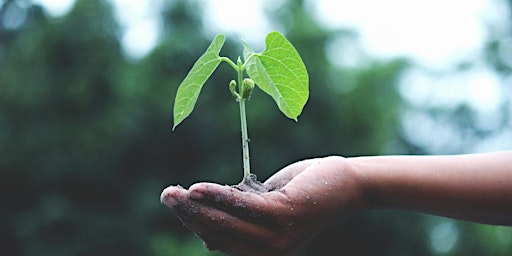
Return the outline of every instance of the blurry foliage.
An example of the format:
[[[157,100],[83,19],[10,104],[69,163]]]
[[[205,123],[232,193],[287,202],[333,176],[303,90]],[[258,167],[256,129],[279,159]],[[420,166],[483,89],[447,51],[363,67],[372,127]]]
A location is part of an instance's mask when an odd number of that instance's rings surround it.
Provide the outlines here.
[[[493,71],[498,84],[498,88],[489,88],[489,95],[497,91],[496,106],[490,106],[479,107],[467,102],[461,102],[448,106],[441,104],[437,105],[434,103],[410,108],[428,117],[430,130],[419,142],[403,137],[407,140],[408,148],[419,153],[428,154],[444,154],[469,153],[496,149],[500,150],[509,149],[511,144],[510,136],[512,129],[512,0],[490,0],[491,4],[508,9],[502,13],[509,15],[504,18],[504,22],[498,22],[486,24],[486,35],[481,52],[470,54],[458,63],[454,63],[452,67],[437,74],[430,74],[434,77],[451,79],[458,76],[462,77],[473,72],[477,73],[483,71]],[[482,87],[478,93],[483,95],[487,94],[484,81]],[[432,135],[446,139],[431,140]],[[466,89],[471,90],[470,85]],[[463,80],[458,82],[462,84]]]
[[[508,24],[505,24],[505,31],[498,26],[503,24],[493,24],[489,25],[489,38],[487,42],[486,56],[487,60],[496,71],[501,74],[506,75],[512,75],[512,7],[512,0],[501,0],[504,2],[504,6],[508,7],[509,11]]]
[[[57,18],[48,17],[39,6],[16,0],[6,0],[0,8],[0,202],[0,251],[8,255],[222,255],[204,250],[200,242],[158,201],[161,190],[170,183],[187,186],[201,180],[232,184],[241,180],[238,108],[228,91],[229,67],[223,67],[206,84],[195,111],[180,128],[171,133],[171,108],[178,84],[212,38],[206,38],[197,2],[173,1],[162,10],[164,38],[154,51],[142,60],[127,60],[123,55],[119,39],[120,30],[114,18],[109,2],[98,0],[77,0],[70,14]],[[280,168],[299,159],[334,154],[347,156],[418,152],[401,150],[412,148],[400,133],[400,114],[405,106],[396,88],[400,74],[409,65],[407,60],[371,60],[363,66],[346,68],[329,63],[327,47],[333,38],[354,36],[350,31],[328,29],[319,25],[300,1],[287,1],[270,15],[277,28],[281,27],[303,57],[310,75],[310,99],[297,124],[282,116],[268,97],[256,90],[247,107],[253,169],[262,181]],[[333,250],[358,255],[436,255],[429,245],[433,217],[412,213],[392,211],[378,211],[367,213],[350,213],[341,217],[335,225],[312,241],[299,255],[329,255]],[[505,228],[455,222],[460,234],[455,248],[445,255],[509,255],[512,250],[512,230]],[[239,43],[229,36],[222,54],[234,58]]]

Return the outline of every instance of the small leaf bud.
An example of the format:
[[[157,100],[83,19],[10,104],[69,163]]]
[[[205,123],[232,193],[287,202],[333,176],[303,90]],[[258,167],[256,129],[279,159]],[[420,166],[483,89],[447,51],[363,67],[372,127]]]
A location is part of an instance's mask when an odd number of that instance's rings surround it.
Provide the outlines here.
[[[238,100],[239,96],[237,92],[236,91],[236,84],[235,80],[231,80],[229,84],[229,89],[232,94],[234,98]]]
[[[243,80],[241,91],[241,97],[244,99],[249,99],[253,90],[255,85],[253,80],[249,78],[247,78]]]

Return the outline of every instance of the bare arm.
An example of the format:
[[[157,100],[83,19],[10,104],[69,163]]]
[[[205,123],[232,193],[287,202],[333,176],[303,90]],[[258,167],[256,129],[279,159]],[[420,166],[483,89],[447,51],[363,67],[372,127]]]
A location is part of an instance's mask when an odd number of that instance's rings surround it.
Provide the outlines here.
[[[338,157],[329,157],[306,160],[289,165],[270,177],[265,184],[271,191],[259,194],[240,191],[234,188],[211,183],[196,183],[187,190],[178,186],[167,187],[162,193],[161,201],[173,209],[174,213],[192,230],[202,238],[208,248],[236,255],[290,255],[317,233],[323,230],[342,213],[353,210],[388,208],[399,208],[483,223],[512,225],[512,151],[483,154],[448,156],[389,156],[348,158]]]
[[[368,207],[383,208],[396,207],[465,220],[491,224],[512,225],[512,151],[492,153],[450,156],[390,156],[349,158],[348,161],[358,175],[366,194]]]

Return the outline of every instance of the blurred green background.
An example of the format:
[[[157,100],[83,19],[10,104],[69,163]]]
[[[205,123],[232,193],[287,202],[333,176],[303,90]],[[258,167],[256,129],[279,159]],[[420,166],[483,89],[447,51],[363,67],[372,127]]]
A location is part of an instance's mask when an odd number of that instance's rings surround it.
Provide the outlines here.
[[[237,184],[242,175],[238,106],[232,99],[227,87],[234,74],[227,65],[222,65],[206,84],[193,114],[172,133],[171,110],[177,87],[195,60],[206,48],[213,37],[203,22],[198,1],[167,1],[161,10],[162,37],[155,49],[141,59],[130,58],[123,51],[120,38],[121,29],[114,15],[111,2],[96,0],[77,0],[69,13],[58,17],[49,16],[42,7],[27,0],[3,0],[0,6],[0,255],[223,255],[203,249],[202,242],[183,226],[171,212],[159,202],[160,191],[170,184],[180,184],[186,187],[198,181],[210,181],[225,184]],[[479,59],[455,64],[450,73],[471,71],[476,63],[483,63],[503,80],[500,92],[505,96],[498,108],[482,117],[474,106],[464,103],[443,107],[408,102],[401,84],[404,73],[414,68],[415,63],[405,58],[384,59],[368,57],[363,64],[346,67],[333,64],[326,49],[338,40],[349,42],[338,47],[358,47],[357,33],[349,30],[327,28],[319,23],[307,10],[303,2],[290,0],[267,12],[269,21],[283,32],[301,54],[310,74],[310,98],[297,124],[280,113],[270,97],[256,90],[247,107],[253,171],[263,180],[287,164],[306,158],[327,155],[429,154],[474,152],[477,145],[486,145],[485,149],[502,149],[504,140],[510,146],[512,123],[510,89],[512,71],[511,56],[503,56],[512,36],[512,17],[507,17],[506,30],[493,30],[491,25]],[[512,228],[475,224],[403,211],[374,211],[342,215],[336,223],[301,250],[300,255],[408,255],[512,255]],[[229,35],[221,55],[234,59],[242,52],[238,37]],[[510,10],[512,1],[506,1],[504,6]]]

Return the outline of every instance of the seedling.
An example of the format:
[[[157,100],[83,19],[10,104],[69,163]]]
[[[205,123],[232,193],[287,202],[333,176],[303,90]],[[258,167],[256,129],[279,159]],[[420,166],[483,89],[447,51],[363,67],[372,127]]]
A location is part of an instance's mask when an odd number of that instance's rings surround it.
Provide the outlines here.
[[[259,191],[264,190],[261,183],[257,182],[255,175],[251,174],[249,156],[249,142],[246,117],[245,104],[250,97],[255,85],[272,97],[283,114],[287,117],[296,121],[307,101],[309,95],[307,70],[299,54],[290,42],[280,32],[270,32],[266,38],[266,47],[263,52],[257,53],[252,50],[247,43],[243,42],[244,47],[243,54],[244,63],[239,56],[236,63],[227,57],[221,57],[219,54],[226,38],[222,33],[217,35],[205,52],[196,62],[178,88],[174,106],[174,121],[173,130],[187,117],[192,113],[202,87],[221,62],[227,62],[237,73],[237,80],[231,80],[228,87],[232,95],[239,104],[240,109],[242,140],[243,162],[244,177],[239,186],[246,190]],[[243,75],[248,74],[248,79]]]

